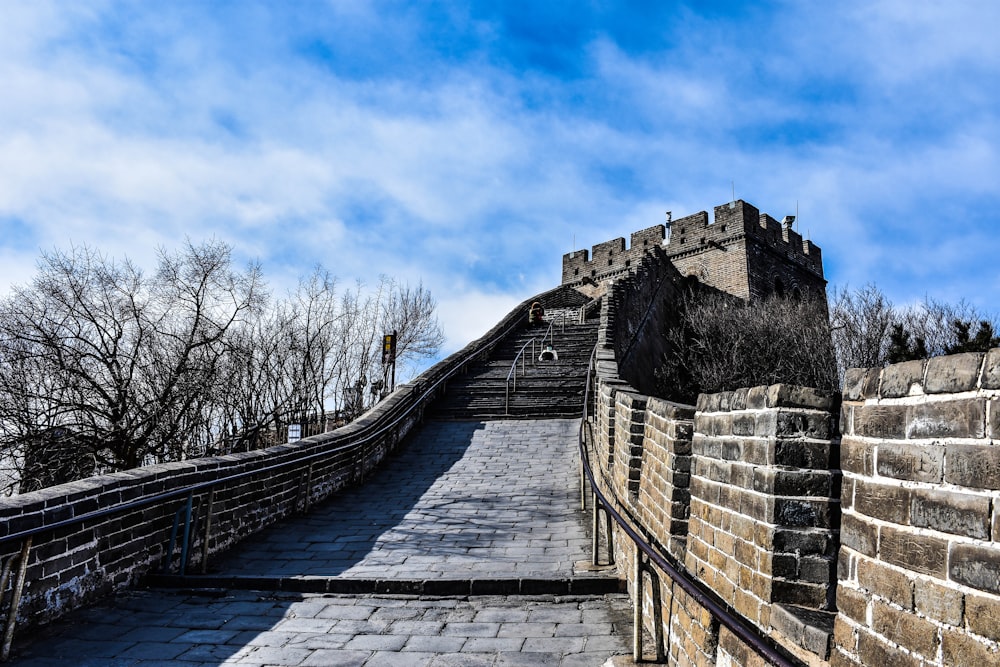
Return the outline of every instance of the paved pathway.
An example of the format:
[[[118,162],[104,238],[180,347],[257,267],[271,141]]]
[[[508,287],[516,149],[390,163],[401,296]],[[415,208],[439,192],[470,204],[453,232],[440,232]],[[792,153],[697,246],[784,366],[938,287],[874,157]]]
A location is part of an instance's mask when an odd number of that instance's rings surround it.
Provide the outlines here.
[[[268,529],[212,565],[217,577],[288,578],[356,584],[367,581],[494,582],[537,580],[588,582],[614,574],[589,572],[586,514],[579,509],[575,445],[578,420],[430,422],[366,484],[313,508],[310,514]],[[269,593],[228,589],[195,594],[161,590],[127,592],[107,604],[77,613],[30,638],[21,636],[13,664],[19,667],[80,666],[235,665],[602,665],[612,657],[630,652],[629,600],[622,594],[578,596],[462,595],[447,597],[363,594],[357,595]]]

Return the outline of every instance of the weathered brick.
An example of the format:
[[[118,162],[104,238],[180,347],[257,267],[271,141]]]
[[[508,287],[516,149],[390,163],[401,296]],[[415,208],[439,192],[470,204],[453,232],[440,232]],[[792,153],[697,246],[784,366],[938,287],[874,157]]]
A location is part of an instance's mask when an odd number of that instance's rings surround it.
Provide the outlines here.
[[[838,586],[836,590],[836,602],[838,611],[857,623],[867,623],[867,609],[870,598],[859,590],[843,586]]]
[[[754,434],[755,422],[755,414],[751,413],[734,414],[732,421],[732,434],[739,436],[751,436]]]
[[[830,412],[836,410],[840,403],[840,393],[787,384],[778,384],[767,387],[767,407],[806,408]]]
[[[755,387],[749,388],[746,397],[746,409],[762,409],[766,407],[767,403],[767,396],[768,386],[759,386]]]
[[[830,497],[831,491],[831,475],[827,472],[817,472],[767,468],[754,468],[753,473],[753,490],[760,492],[783,496],[811,496]]]
[[[854,406],[850,404],[844,404],[841,408],[839,420],[839,432],[844,436],[853,435],[853,414]]]
[[[868,370],[867,368],[854,368],[845,370],[843,386],[843,394],[844,400],[855,401],[859,400],[863,398],[863,388]]]
[[[985,400],[976,398],[918,404],[907,407],[907,438],[982,438],[985,433]]]
[[[776,433],[778,437],[791,437],[796,438],[801,437],[817,439],[828,439],[835,432],[833,419],[829,413],[804,411],[805,410],[780,410],[777,415]]]
[[[911,501],[911,493],[910,489],[897,485],[891,485],[881,484],[864,479],[856,479],[855,483],[854,510],[868,516],[900,524],[909,524]]]
[[[914,608],[919,612],[932,619],[955,626],[961,626],[964,604],[964,596],[956,588],[931,580],[917,577],[914,582]]]
[[[882,382],[880,394],[883,398],[896,398],[908,396],[912,385],[919,385],[922,381],[925,362],[921,359],[889,365],[882,370]]]
[[[868,476],[872,476],[874,472],[874,445],[850,438],[846,438],[841,442],[840,455],[840,466],[842,470]]]
[[[824,585],[805,582],[774,579],[772,583],[772,602],[778,602],[802,606],[814,609],[821,609],[826,607],[827,603],[828,588]]]
[[[1000,595],[1000,546],[989,546],[977,544],[955,543],[952,547],[949,562],[948,572],[952,580],[964,585],[996,595]]]
[[[911,521],[914,526],[928,528],[944,532],[988,540],[990,536],[990,497],[946,491],[922,489],[914,489],[912,495]]]
[[[889,600],[908,610],[912,610],[914,606],[914,580],[899,571],[889,567],[880,561],[867,559],[859,559],[857,572],[859,585],[863,588],[881,597]]]
[[[817,499],[816,500],[801,498],[779,498],[774,498],[774,516],[773,523],[783,526],[831,528],[833,524],[834,508],[829,501]]]
[[[876,469],[879,475],[902,480],[917,481],[933,483],[940,482],[943,476],[944,452],[944,445],[916,445],[909,443],[881,443],[877,449],[877,462]]]
[[[841,518],[840,539],[842,544],[862,554],[873,557],[877,554],[878,536],[878,527],[854,513],[845,512]]]
[[[906,432],[906,406],[866,406],[854,408],[853,427],[853,434],[857,436],[888,439],[902,439]]]
[[[970,594],[965,599],[966,618],[969,629],[979,635],[995,641],[1000,641],[1000,603],[996,598]],[[961,623],[955,623],[956,627]]]
[[[774,464],[793,467],[825,470],[829,470],[832,466],[831,456],[833,449],[829,441],[815,441],[778,439],[774,444]]]
[[[867,667],[922,667],[922,662],[920,658],[888,644],[876,636],[862,630],[859,634],[858,645],[858,655],[861,663]]]
[[[946,449],[945,482],[976,489],[1000,489],[1000,446],[988,445],[947,444]]]
[[[938,642],[938,633],[935,625],[911,613],[898,610],[880,601],[874,601],[873,606],[873,617],[872,628],[893,642],[911,651],[915,651],[925,657],[932,658],[936,657]]]
[[[987,419],[987,437],[995,441],[1000,439],[1000,401],[994,397],[987,401],[988,418]]]
[[[1000,348],[993,348],[987,353],[983,367],[981,379],[981,387],[984,389],[1000,389]]]
[[[947,573],[948,551],[947,541],[901,529],[883,527],[880,531],[880,542],[879,553],[882,560],[906,569],[944,579]]]
[[[927,361],[927,375],[923,390],[928,394],[955,393],[976,389],[979,380],[984,354],[979,352],[965,353],[934,357]]]
[[[996,665],[1000,664],[1000,651],[994,646],[989,646],[960,631],[945,629],[942,633],[942,652],[943,664],[947,665],[964,666]]]
[[[877,398],[881,381],[881,374],[883,369],[877,368],[870,368],[866,374],[862,388],[862,398],[868,399],[871,398]]]

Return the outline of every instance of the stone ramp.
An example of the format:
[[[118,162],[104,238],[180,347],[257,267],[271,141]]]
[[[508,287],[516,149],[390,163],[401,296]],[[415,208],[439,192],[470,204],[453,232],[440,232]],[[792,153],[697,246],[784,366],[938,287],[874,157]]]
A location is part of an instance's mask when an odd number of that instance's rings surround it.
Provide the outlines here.
[[[590,526],[579,504],[576,447],[579,419],[469,422],[429,421],[363,485],[340,494],[303,515],[263,531],[210,565],[209,576],[151,577],[153,584],[346,593],[509,594],[603,593],[620,590],[615,573],[589,569]]]
[[[362,486],[340,494],[303,516],[263,531],[212,564],[209,576],[150,577],[150,582],[176,587],[129,591],[101,606],[77,612],[35,634],[20,637],[10,664],[19,667],[91,666],[112,667],[210,666],[457,665],[547,665],[566,666],[626,664],[631,640],[630,607],[614,571],[589,569],[589,515],[579,508],[576,444],[578,419],[427,423]]]

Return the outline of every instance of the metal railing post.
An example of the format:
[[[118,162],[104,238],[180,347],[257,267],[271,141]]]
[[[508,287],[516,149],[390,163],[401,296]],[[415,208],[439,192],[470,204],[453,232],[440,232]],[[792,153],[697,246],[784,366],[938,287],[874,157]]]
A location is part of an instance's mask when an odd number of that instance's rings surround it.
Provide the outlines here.
[[[212,522],[212,517],[215,495],[215,487],[210,488],[207,504],[205,528],[203,537],[201,566],[201,574],[206,574],[209,554],[209,540],[211,532]]]
[[[6,661],[9,656],[16,624],[16,618],[25,581],[29,555],[33,539],[30,535],[23,542],[19,558],[18,569],[18,574],[14,584],[4,633],[2,649],[0,649],[0,660]]]

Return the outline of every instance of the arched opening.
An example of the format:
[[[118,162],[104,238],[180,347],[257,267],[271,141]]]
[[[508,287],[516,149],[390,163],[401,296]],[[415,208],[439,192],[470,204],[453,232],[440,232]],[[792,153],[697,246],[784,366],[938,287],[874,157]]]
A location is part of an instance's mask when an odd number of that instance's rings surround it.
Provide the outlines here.
[[[785,286],[783,282],[780,278],[775,278],[774,283],[773,293],[777,296],[781,298],[785,298]]]

